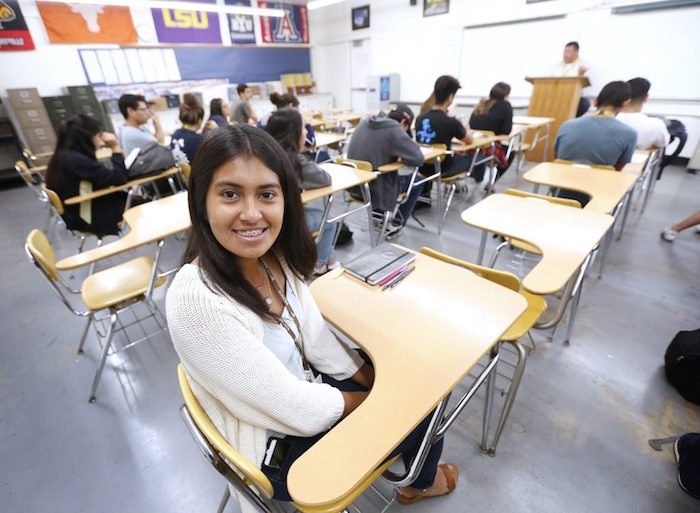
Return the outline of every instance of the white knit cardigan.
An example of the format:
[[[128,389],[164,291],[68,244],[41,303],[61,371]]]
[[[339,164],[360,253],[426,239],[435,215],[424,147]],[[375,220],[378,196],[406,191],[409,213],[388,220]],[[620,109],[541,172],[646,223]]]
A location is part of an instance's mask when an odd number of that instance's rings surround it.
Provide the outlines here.
[[[169,288],[166,298],[166,312],[170,334],[195,396],[213,423],[233,447],[260,468],[264,456],[268,430],[299,436],[312,436],[329,429],[342,416],[344,401],[340,391],[326,384],[308,383],[292,375],[283,364],[263,343],[264,328],[261,318],[229,296],[215,293],[206,286],[196,265],[186,264],[180,269]],[[303,311],[302,330],[306,357],[316,369],[339,380],[347,379],[356,373],[364,362],[358,355],[336,339],[324,321],[305,282],[294,275],[284,260],[279,258],[286,277],[296,293]],[[239,497],[242,509],[246,511],[249,505]]]

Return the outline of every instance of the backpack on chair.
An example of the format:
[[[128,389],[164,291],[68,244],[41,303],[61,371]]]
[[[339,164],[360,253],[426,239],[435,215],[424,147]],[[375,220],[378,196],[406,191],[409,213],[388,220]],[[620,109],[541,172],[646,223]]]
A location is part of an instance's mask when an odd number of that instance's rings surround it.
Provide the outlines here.
[[[696,404],[700,404],[700,329],[690,331],[681,331],[677,333],[667,348],[665,355],[665,372],[667,379],[679,392],[685,399]]]

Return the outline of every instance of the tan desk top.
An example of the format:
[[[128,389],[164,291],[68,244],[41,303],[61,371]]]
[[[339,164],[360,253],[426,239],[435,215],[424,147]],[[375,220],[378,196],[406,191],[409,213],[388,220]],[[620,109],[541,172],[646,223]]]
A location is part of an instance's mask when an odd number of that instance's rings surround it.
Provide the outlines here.
[[[177,167],[173,167],[159,174],[131,180],[121,185],[116,185],[92,191],[91,193],[84,195],[80,195],[69,198],[64,201],[64,205],[71,205],[94,199],[100,197],[119,191],[129,189],[136,186],[152,182],[159,179],[169,177],[176,174],[180,171]]]
[[[319,127],[323,126],[324,122],[322,119],[312,118],[313,119],[308,119],[306,120],[308,124],[309,124],[315,129],[319,128]]]
[[[344,113],[342,114],[335,114],[324,117],[325,124],[346,122],[353,123],[359,122],[363,116],[361,114],[353,113]]]
[[[404,167],[408,167],[402,161],[398,160],[378,167],[377,170],[381,173],[385,173],[394,172]]]
[[[539,200],[529,199],[503,194],[494,194],[462,212],[461,219],[468,225],[525,241],[539,248],[542,254],[542,259],[522,281],[523,287],[532,293],[541,295],[552,294],[560,290],[602,238],[613,223],[613,217],[607,214],[558,205]]]
[[[549,163],[540,163],[522,176],[528,182],[555,187],[560,187],[585,193],[592,197],[584,209],[601,213],[612,213],[615,208],[624,197],[637,180],[639,174],[631,173],[622,173],[614,171],[594,168],[584,169],[565,164]]]
[[[473,143],[467,144],[460,140],[456,139],[452,139],[452,150],[456,152],[463,152],[470,151],[475,149],[489,146],[494,142],[500,142],[508,139],[511,136],[503,135],[485,135],[479,131],[474,131]]]
[[[316,143],[314,148],[318,148],[342,142],[346,139],[344,134],[329,132],[323,132],[317,131],[315,134]]]
[[[555,121],[555,118],[547,117],[518,116],[513,116],[513,124],[524,125],[533,128],[546,125]]]
[[[161,240],[190,228],[190,218],[186,191],[174,195],[130,208],[124,212],[123,219],[131,230],[120,239],[105,245],[61,260],[55,266],[60,270],[68,270],[83,266],[136,248],[140,246]]]
[[[101,147],[95,151],[95,156],[97,160],[110,159],[112,155],[112,150],[108,147]]]
[[[304,204],[319,198],[325,197],[333,194],[371,181],[377,178],[374,173],[350,167],[332,163],[324,163],[319,166],[332,176],[332,184],[328,186],[304,191],[301,196]]]
[[[366,350],[374,363],[376,374],[374,386],[368,397],[354,412],[344,419],[293,464],[288,475],[288,487],[295,502],[303,506],[318,506],[334,502],[344,497],[378,466],[413,428],[461,381],[527,306],[519,294],[485,280],[464,269],[418,254],[414,271],[396,287],[383,292],[346,274],[329,273],[310,284],[311,291],[325,319]]]
[[[440,149],[428,146],[420,146],[420,149],[423,154],[425,162],[426,162],[435,158],[444,156],[448,151],[444,149]]]

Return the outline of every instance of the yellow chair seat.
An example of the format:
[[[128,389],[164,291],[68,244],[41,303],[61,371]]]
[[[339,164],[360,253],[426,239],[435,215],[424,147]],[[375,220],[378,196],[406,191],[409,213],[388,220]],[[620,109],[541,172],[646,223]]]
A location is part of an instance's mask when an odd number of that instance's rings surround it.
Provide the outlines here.
[[[518,249],[535,254],[540,255],[541,251],[536,247],[524,241],[517,239],[510,239],[510,243],[514,248]]]
[[[441,177],[442,184],[443,183],[450,183],[464,178],[468,176],[467,172],[462,172],[460,173],[446,177]]]
[[[316,230],[311,233],[312,238],[316,238],[318,235],[318,230]]]
[[[83,303],[91,310],[99,310],[113,306],[146,293],[153,265],[153,258],[142,256],[121,264],[91,275],[84,282],[81,290]],[[164,278],[156,281],[156,287],[166,282]]]
[[[518,292],[527,300],[527,309],[503,335],[500,340],[511,342],[518,340],[526,334],[539,318],[546,308],[546,300],[541,296],[532,294],[523,289]]]

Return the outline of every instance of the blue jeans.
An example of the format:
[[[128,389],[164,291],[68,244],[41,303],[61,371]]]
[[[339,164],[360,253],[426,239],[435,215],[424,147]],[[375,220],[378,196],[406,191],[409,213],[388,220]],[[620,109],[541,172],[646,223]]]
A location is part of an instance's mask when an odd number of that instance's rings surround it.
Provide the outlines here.
[[[416,204],[423,190],[424,184],[413,189],[404,203],[399,206],[399,211],[403,221],[404,226],[411,217],[415,209]],[[408,174],[409,175],[399,175],[401,192],[406,192],[410,184],[410,180],[412,175]],[[420,180],[422,176],[418,175],[416,177],[416,181]]]
[[[469,170],[473,157],[471,154],[455,155],[451,166],[447,172],[443,172],[441,176],[446,177],[451,176]],[[481,182],[484,177],[486,165],[483,163],[474,166],[471,177],[477,182]],[[482,159],[484,156],[482,152],[480,152],[478,159]]]
[[[332,246],[337,228],[337,223],[327,224],[324,228],[323,234],[320,240],[317,244],[317,263],[325,264],[330,260],[335,259],[335,254]],[[311,232],[317,231],[320,228],[323,215],[323,210],[312,207],[304,207],[305,215],[308,227]]]

